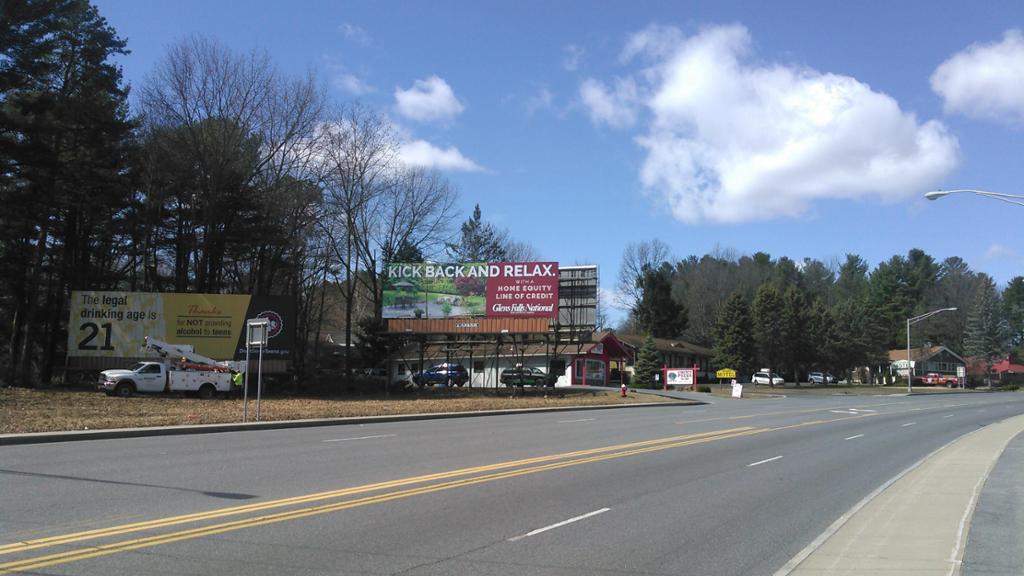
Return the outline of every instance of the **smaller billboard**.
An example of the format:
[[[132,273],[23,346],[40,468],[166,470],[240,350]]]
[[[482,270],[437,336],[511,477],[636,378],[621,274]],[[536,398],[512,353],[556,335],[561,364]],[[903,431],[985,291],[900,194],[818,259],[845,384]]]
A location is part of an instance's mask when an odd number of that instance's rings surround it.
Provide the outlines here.
[[[691,368],[668,368],[666,371],[666,382],[668,385],[685,386],[693,386],[695,381],[694,376],[694,370]]]
[[[405,318],[434,319],[461,317],[521,317],[554,318],[558,313],[559,270],[557,262],[441,263],[418,262],[414,263],[392,263],[385,266],[383,288],[383,317],[389,319]]]

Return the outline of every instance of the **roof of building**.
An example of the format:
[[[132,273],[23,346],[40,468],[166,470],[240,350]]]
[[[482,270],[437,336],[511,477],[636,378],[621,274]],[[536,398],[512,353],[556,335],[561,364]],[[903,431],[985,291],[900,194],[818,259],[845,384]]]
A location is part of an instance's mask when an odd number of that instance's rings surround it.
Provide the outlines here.
[[[992,364],[991,368],[993,373],[999,374],[1006,373],[1016,374],[1020,373],[1024,373],[1024,364],[1014,363],[1008,358],[1002,358]],[[980,358],[971,357],[967,359],[968,367],[968,371],[973,374],[980,373],[984,373],[986,368],[986,364],[984,360]]]
[[[678,339],[670,339],[654,338],[654,342],[656,347],[659,352],[673,353],[681,353],[709,357],[713,355],[713,351],[709,348]],[[618,334],[619,339],[638,349],[642,346],[645,339],[645,335],[631,334]]]
[[[953,356],[963,362],[963,358],[945,346],[940,345],[938,346],[922,347],[910,349],[911,362],[926,361],[936,355],[943,351],[947,351]],[[891,363],[900,362],[905,362],[907,359],[907,348],[903,348],[888,351],[888,357]]]

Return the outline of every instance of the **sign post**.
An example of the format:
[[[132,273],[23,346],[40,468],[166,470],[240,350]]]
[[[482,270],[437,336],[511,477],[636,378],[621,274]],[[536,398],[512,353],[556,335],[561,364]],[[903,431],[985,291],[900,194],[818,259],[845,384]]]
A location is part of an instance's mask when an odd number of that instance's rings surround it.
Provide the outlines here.
[[[961,389],[965,389],[966,373],[966,366],[957,366],[957,375],[960,385]]]
[[[262,364],[263,350],[267,344],[269,329],[269,320],[265,318],[255,318],[246,320],[246,366],[243,408],[243,422],[247,421],[248,386],[250,369],[250,349],[253,345],[258,347],[257,393],[256,400],[256,421],[260,421],[260,404],[262,388]]]

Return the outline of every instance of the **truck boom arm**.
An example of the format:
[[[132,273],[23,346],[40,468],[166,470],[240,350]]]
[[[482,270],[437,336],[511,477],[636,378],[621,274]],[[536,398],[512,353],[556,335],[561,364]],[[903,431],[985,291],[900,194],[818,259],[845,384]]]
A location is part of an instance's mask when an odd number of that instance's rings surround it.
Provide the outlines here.
[[[189,348],[169,343],[146,336],[144,340],[144,348],[152,350],[164,358],[172,357],[177,358],[184,358],[191,363],[206,366],[212,369],[217,369],[226,370],[227,366],[223,363],[197,353]]]

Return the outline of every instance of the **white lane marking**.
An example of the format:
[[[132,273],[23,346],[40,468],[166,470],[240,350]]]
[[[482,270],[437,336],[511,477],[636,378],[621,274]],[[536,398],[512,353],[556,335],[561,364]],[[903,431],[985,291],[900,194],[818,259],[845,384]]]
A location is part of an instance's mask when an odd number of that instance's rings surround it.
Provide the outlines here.
[[[780,455],[775,457],[763,460],[753,463],[747,465],[747,467],[752,467],[760,465],[766,463],[781,459],[784,456]]]
[[[585,418],[585,419],[563,420],[558,421],[558,423],[573,423],[591,421],[595,420],[595,418]]]
[[[943,416],[943,418],[949,418],[954,416],[953,414],[950,414]]]
[[[843,440],[850,440],[860,438],[866,436],[863,434],[859,434],[849,437],[848,437]]]
[[[358,437],[335,439],[331,439],[323,440],[323,442],[341,442],[359,440],[394,437],[398,435],[394,434],[385,434],[383,435],[377,435]]]
[[[595,511],[572,518],[541,528],[532,531],[512,538],[507,539],[509,542],[513,542],[557,528],[594,516],[604,513],[611,509],[606,507]]]
[[[916,422],[910,422],[908,423],[902,424],[901,427],[906,427],[911,426],[916,424]]]

